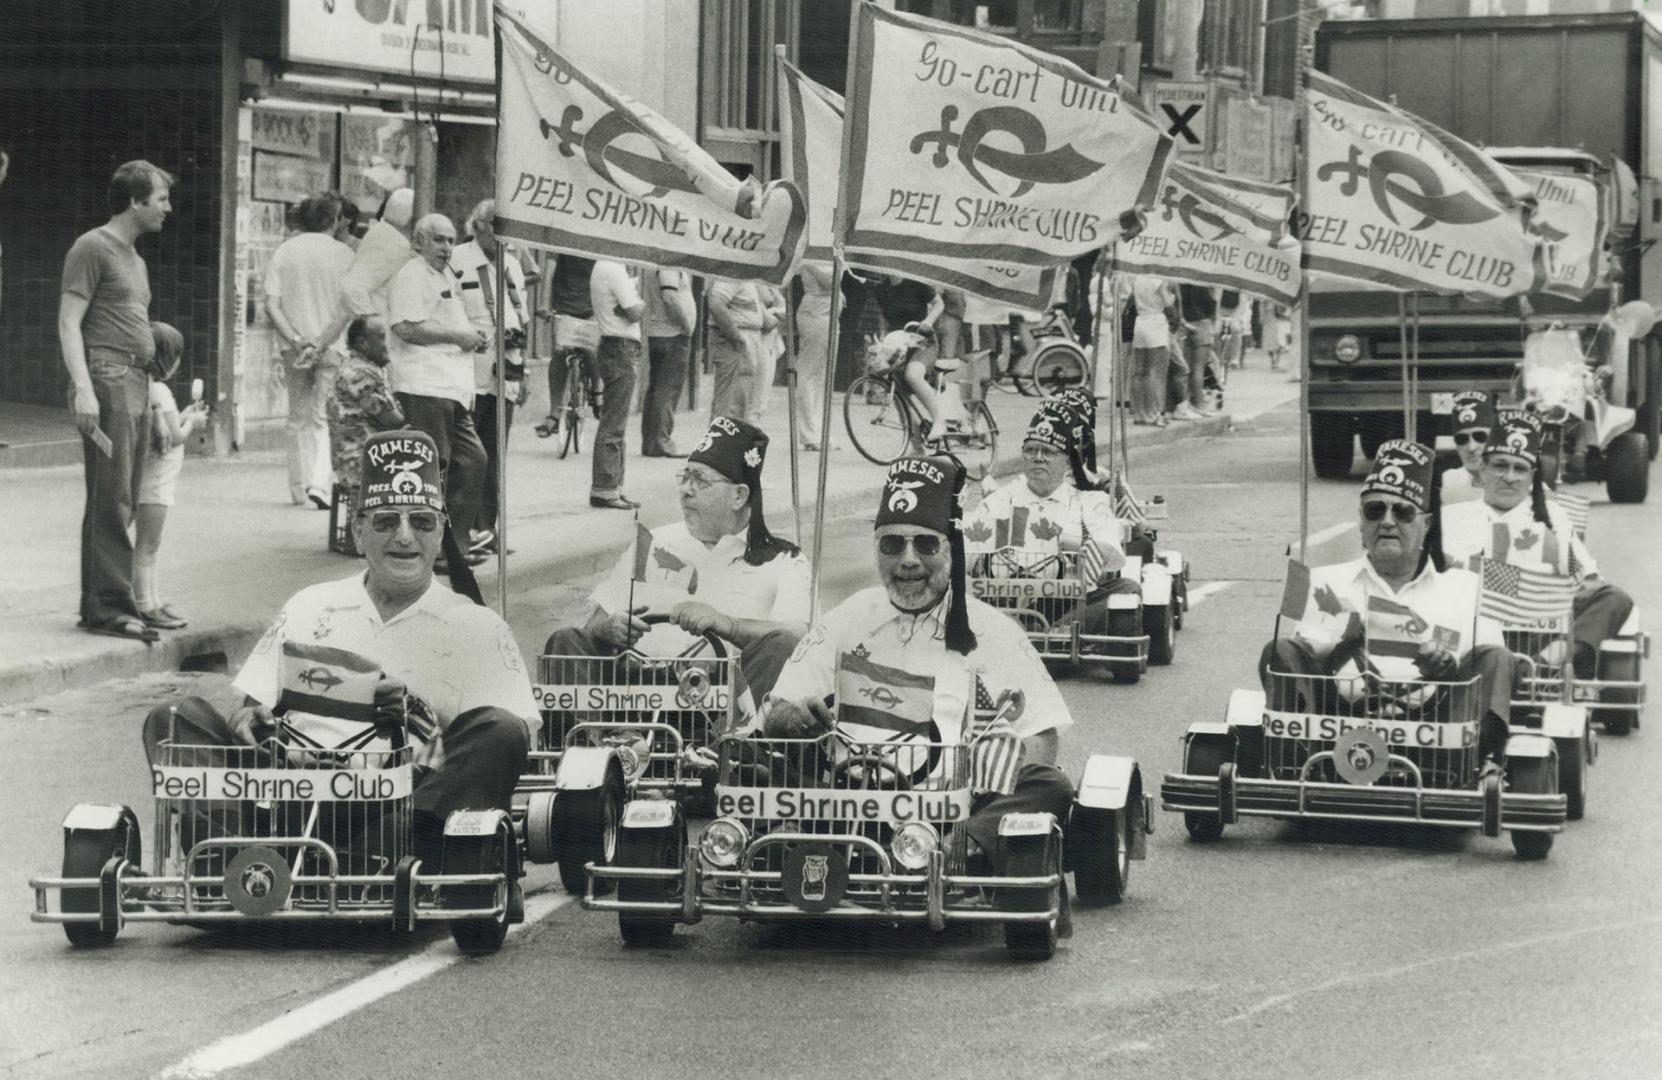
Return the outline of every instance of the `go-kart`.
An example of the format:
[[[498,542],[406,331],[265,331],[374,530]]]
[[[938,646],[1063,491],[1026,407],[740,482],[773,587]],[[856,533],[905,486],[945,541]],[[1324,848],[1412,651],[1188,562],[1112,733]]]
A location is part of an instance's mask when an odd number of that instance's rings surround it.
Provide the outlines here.
[[[1521,711],[1526,723],[1545,713],[1555,739],[1570,740],[1577,717],[1584,729],[1589,721],[1601,723],[1609,735],[1626,735],[1639,724],[1646,696],[1643,662],[1649,655],[1649,636],[1639,628],[1639,612],[1635,606],[1617,637],[1597,643],[1595,679],[1578,679],[1570,659],[1573,655],[1572,616],[1567,613],[1556,619],[1528,625],[1503,625],[1505,640],[1516,661],[1518,674],[1513,703],[1513,721],[1517,724]],[[1565,742],[1560,742],[1561,788],[1569,796],[1570,818],[1581,818],[1582,786],[1572,775],[1585,769]],[[1589,728],[1582,754],[1588,763],[1597,755]]]
[[[1184,737],[1183,769],[1166,775],[1161,786],[1162,809],[1182,813],[1192,840],[1214,841],[1243,816],[1328,819],[1479,830],[1492,838],[1507,830],[1518,858],[1545,859],[1567,816],[1567,799],[1559,789],[1558,749],[1552,737],[1532,732],[1511,732],[1505,742],[1505,771],[1482,765],[1477,747],[1481,712],[1477,680],[1380,683],[1375,677],[1309,676],[1270,671],[1269,690],[1234,690],[1223,720],[1192,723]]]
[[[1068,919],[1067,871],[1082,903],[1113,904],[1125,896],[1131,859],[1143,858],[1151,807],[1133,758],[1094,754],[1087,763],[1066,821],[1047,812],[1005,814],[998,825],[998,852],[971,852],[966,825],[975,803],[975,747],[906,738],[881,739],[868,728],[855,738],[840,721],[819,738],[786,739],[729,735],[719,740],[716,817],[691,844],[681,808],[666,799],[631,800],[624,815],[617,857],[610,866],[591,865],[586,909],[617,912],[622,940],[631,945],[664,945],[678,924],[694,924],[706,916],[730,916],[752,921],[828,920],[926,924],[936,931],[955,921],[1003,924],[1007,950],[1017,958],[1048,959]],[[615,883],[615,898],[602,895]]]
[[[1531,334],[1525,343],[1525,356],[1514,373],[1512,398],[1544,420],[1541,472],[1548,486],[1556,489],[1562,480],[1589,480],[1605,483],[1612,503],[1643,503],[1648,493],[1650,450],[1646,435],[1636,429],[1637,410],[1613,403],[1607,396],[1611,367],[1592,367],[1575,331],[1558,324]]]
[[[528,767],[515,792],[516,815],[523,823],[527,855],[533,862],[557,862],[562,884],[573,894],[584,891],[586,863],[609,863],[617,847],[619,818],[626,800],[646,793],[700,799],[714,781],[714,757],[709,750],[718,736],[732,729],[735,715],[735,659],[724,640],[707,633],[674,656],[651,656],[632,648],[612,657],[542,655],[533,692],[540,706],[542,727]],[[646,616],[649,627],[670,623],[668,615]]]
[[[445,823],[441,865],[428,868],[414,852],[412,837],[414,749],[402,736],[378,740],[376,730],[326,747],[286,715],[257,746],[189,745],[169,735],[151,771],[155,802],[153,871],[144,872],[139,818],[127,806],[79,804],[65,817],[62,876],[31,878],[36,903],[31,921],[61,923],[72,946],[108,946],[128,922],[164,922],[206,927],[233,922],[343,921],[390,924],[398,932],[412,932],[418,922],[447,921],[460,950],[474,955],[498,951],[510,923],[523,920],[517,841],[508,815],[500,810],[454,812]],[[47,899],[55,890],[61,899],[55,912]]]

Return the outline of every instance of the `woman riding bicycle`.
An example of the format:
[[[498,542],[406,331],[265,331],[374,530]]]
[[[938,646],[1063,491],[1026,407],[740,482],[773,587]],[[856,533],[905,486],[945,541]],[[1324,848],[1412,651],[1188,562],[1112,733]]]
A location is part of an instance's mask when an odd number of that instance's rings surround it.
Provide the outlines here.
[[[946,423],[938,396],[930,381],[930,374],[938,355],[933,328],[924,323],[908,322],[903,329],[892,331],[879,341],[876,348],[876,358],[879,366],[898,378],[930,416],[930,426],[925,438],[926,442],[939,441],[946,433]]]

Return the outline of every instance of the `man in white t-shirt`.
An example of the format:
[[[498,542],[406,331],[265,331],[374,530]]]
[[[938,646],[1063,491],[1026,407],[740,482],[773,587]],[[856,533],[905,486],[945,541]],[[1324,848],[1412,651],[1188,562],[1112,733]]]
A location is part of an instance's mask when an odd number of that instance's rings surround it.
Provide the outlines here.
[[[318,509],[329,510],[332,479],[327,406],[333,374],[344,360],[344,333],[351,316],[343,294],[343,283],[354,258],[353,250],[333,237],[341,206],[333,196],[319,195],[302,200],[297,214],[304,231],[284,241],[272,255],[264,278],[265,307],[282,345],[281,358],[288,401],[287,440],[288,475],[291,499],[296,505],[314,504]]]
[[[641,505],[624,494],[626,428],[642,353],[641,321],[646,311],[634,274],[620,262],[599,259],[590,274],[590,293],[594,319],[601,335],[596,362],[602,386],[602,405],[593,448],[590,502],[592,507],[631,510]]]
[[[645,303],[644,327],[647,336],[649,372],[642,407],[642,456],[647,457],[684,457],[673,441],[675,404],[685,383],[692,334],[696,324],[696,310],[690,274],[680,270],[661,268],[645,274],[642,292]]]
[[[477,521],[487,457],[473,423],[474,370],[473,355],[487,347],[490,336],[472,325],[461,297],[460,283],[448,265],[457,238],[453,224],[444,215],[430,214],[416,223],[411,239],[419,258],[409,260],[393,277],[389,290],[390,361],[388,369],[390,384],[409,425],[430,435],[438,446],[450,519],[458,539],[465,543]]]
[[[1136,306],[1132,343],[1134,363],[1133,376],[1133,423],[1146,426],[1166,426],[1168,419],[1165,408],[1167,370],[1170,363],[1171,338],[1167,310],[1176,302],[1171,287],[1164,278],[1144,274],[1133,277],[1131,283],[1132,299]]]

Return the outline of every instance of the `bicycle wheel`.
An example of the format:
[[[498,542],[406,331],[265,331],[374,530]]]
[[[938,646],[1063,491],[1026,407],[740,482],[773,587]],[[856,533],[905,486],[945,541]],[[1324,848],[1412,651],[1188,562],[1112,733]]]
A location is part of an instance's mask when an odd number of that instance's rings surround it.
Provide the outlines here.
[[[945,449],[961,462],[969,479],[980,480],[988,476],[996,460],[997,426],[985,402],[975,402],[966,406],[966,417],[959,430],[949,432],[944,441]]]
[[[580,358],[574,355],[570,358],[563,405],[561,409],[562,439],[559,455],[562,459],[574,452],[579,452],[584,397]]]
[[[1067,389],[1084,385],[1087,377],[1086,357],[1076,344],[1065,341],[1057,341],[1041,347],[1033,358],[1033,362],[1025,375],[1025,380],[1033,385],[1035,393],[1041,396],[1052,397]]]
[[[856,378],[845,391],[843,410],[848,434],[858,452],[869,461],[881,465],[886,465],[905,455],[912,440],[912,418],[909,410],[899,401],[889,380],[867,374]]]

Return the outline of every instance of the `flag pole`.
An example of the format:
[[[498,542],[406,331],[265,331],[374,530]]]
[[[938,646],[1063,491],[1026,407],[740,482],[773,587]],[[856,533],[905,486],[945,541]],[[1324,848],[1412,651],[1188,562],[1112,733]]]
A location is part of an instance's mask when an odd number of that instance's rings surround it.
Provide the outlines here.
[[[506,452],[509,404],[506,391],[505,320],[507,297],[505,267],[505,242],[498,236],[495,242],[494,265],[495,322],[494,332],[496,393],[495,430],[492,436],[496,442],[496,486],[497,520],[491,524],[496,534],[499,612],[505,622],[508,618]]]
[[[1414,426],[1414,411],[1411,386],[1412,374],[1411,346],[1409,328],[1408,293],[1399,291],[1397,295],[1399,314],[1399,360],[1404,436],[1412,441]]]
[[[1311,345],[1310,314],[1310,292],[1308,270],[1303,270],[1297,313],[1299,321],[1300,342],[1299,371],[1300,375],[1299,472],[1299,562],[1307,563],[1309,524],[1309,493],[1312,452],[1310,428],[1312,417],[1310,411]],[[1308,93],[1307,80],[1311,62],[1310,46],[1300,46],[1299,112],[1296,125],[1295,162],[1298,190],[1298,210],[1306,219],[1305,231],[1308,232],[1309,198],[1309,123],[1307,99]],[[1301,269],[1304,262],[1301,254]]]
[[[1093,339],[1093,394],[1102,387],[1102,366],[1104,314],[1104,285],[1112,264],[1109,252],[1113,249],[1110,244],[1099,252],[1096,268],[1093,306],[1096,322]],[[1116,474],[1115,442],[1122,420],[1119,415],[1119,365],[1117,361],[1117,316],[1113,319],[1116,340],[1110,343],[1108,359],[1108,414],[1107,437],[1108,441],[1107,472],[1111,478]]]
[[[802,527],[800,497],[799,427],[797,413],[798,387],[797,348],[795,306],[792,302],[792,291],[788,279],[784,289],[786,305],[786,322],[784,335],[787,388],[790,483],[793,508],[794,540],[800,547],[802,540]],[[775,45],[774,82],[774,102],[784,102],[784,96],[780,62],[786,59],[787,46],[779,42]]]

